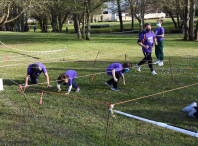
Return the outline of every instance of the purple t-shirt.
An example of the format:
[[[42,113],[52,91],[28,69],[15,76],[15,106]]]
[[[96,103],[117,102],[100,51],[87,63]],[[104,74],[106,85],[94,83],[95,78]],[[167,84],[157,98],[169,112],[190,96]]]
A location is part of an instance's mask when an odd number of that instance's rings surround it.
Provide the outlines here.
[[[118,63],[114,63],[110,65],[109,65],[106,70],[107,74],[108,75],[112,75],[112,70],[116,69],[115,70],[115,72],[119,73],[121,77],[122,75],[123,77],[124,73],[122,64]]]
[[[47,71],[45,67],[42,63],[35,63],[38,64],[42,69],[42,71],[41,72],[37,72],[32,69],[31,66],[34,64],[30,64],[27,69],[27,74],[30,75],[34,75],[39,77],[42,72],[45,74],[46,72],[47,74]]]
[[[153,31],[150,31],[148,34],[147,31],[144,35],[144,33],[141,34],[138,41],[144,42],[142,43],[146,46],[149,46],[148,50],[147,48],[146,50],[143,46],[142,49],[143,52],[151,53],[152,51],[154,38],[156,37]],[[145,38],[144,40],[144,36],[145,34]]]
[[[73,85],[72,84],[72,79],[77,77],[77,73],[76,72],[72,70],[69,70],[64,73],[69,76],[70,80],[69,81],[69,86]]]
[[[156,36],[157,35],[161,35],[164,34],[165,31],[163,27],[157,27],[155,31]],[[157,37],[157,40],[163,40],[165,38],[163,37]]]

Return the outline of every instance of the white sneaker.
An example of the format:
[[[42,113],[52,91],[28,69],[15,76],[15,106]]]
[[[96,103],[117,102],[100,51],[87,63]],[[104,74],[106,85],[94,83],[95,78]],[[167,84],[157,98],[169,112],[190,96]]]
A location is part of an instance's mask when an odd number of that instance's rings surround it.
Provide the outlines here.
[[[152,64],[158,64],[159,63],[158,59],[155,63]]]
[[[140,66],[136,64],[137,69],[140,73],[141,69],[140,71]]]
[[[164,65],[163,62],[159,62],[158,65],[159,66],[163,66]]]
[[[150,73],[153,75],[157,75],[157,74],[154,70]]]
[[[182,109],[183,112],[190,112],[190,111],[192,108],[193,107],[198,105],[196,104],[198,103],[194,102]]]
[[[198,111],[194,108],[196,107],[192,107],[191,111],[188,113],[188,116],[191,117],[196,118],[196,116],[194,116],[194,112],[195,113]]]

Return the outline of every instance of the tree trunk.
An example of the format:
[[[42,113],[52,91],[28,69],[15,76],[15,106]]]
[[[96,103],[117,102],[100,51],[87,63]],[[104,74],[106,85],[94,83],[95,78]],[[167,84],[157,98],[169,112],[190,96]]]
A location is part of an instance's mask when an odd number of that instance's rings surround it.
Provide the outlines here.
[[[87,25],[86,36],[86,40],[90,40],[90,28],[91,30],[90,21],[90,0],[88,0],[87,7]]]
[[[173,16],[171,11],[170,10],[166,11],[168,12],[174,24],[176,30],[177,28],[178,30],[177,24]]]
[[[51,21],[52,28],[52,32],[56,32],[57,22],[57,15],[53,13],[55,13],[53,9],[52,10],[52,15],[51,13],[52,17],[52,23]]]
[[[59,15],[59,32],[62,32],[62,29],[63,25],[65,22],[68,16],[68,13],[66,13],[62,21],[61,20],[61,15]]]
[[[76,20],[76,26],[77,24],[76,28],[77,26],[78,39],[81,39],[81,33],[79,23],[79,19],[78,14],[74,14],[77,16],[75,16]]]
[[[120,23],[120,31],[123,32],[124,32],[123,24],[122,17],[121,9],[120,4],[120,0],[117,0],[118,8],[119,17]]]
[[[45,19],[46,27],[46,33],[48,30],[48,26],[47,28],[48,23],[47,19],[47,15],[45,15]]]
[[[177,24],[179,29],[181,29],[180,21],[179,16],[179,12],[177,12]]]
[[[198,41],[198,20],[197,20],[195,33],[195,40]]]
[[[131,27],[131,31],[133,31],[134,27],[134,10],[132,1],[129,1],[129,3],[131,11],[132,22]]]
[[[195,0],[190,0],[190,14],[189,29],[189,39],[190,41],[194,41],[194,36],[193,38],[194,32],[193,26],[194,22],[195,10]]]
[[[21,31],[24,32],[24,13],[22,13],[21,18]]]
[[[85,39],[85,23],[86,19],[85,21],[86,9],[86,2],[84,0],[84,6],[83,19],[82,32],[82,38]]]
[[[189,14],[190,4],[189,0],[185,0],[186,3],[185,8],[185,15],[184,13],[185,17],[185,23],[184,21],[185,31],[184,40],[189,40]]]

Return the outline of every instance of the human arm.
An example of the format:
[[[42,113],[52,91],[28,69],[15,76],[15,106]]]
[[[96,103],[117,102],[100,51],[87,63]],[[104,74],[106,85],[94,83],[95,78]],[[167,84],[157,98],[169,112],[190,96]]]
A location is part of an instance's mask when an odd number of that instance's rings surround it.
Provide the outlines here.
[[[57,83],[57,88],[59,93],[61,91],[60,84]]]
[[[72,85],[70,85],[68,90],[69,91],[65,93],[66,95],[69,94],[72,88]]]
[[[114,79],[115,82],[119,81],[118,80],[115,75],[115,69],[112,70],[112,75]]]
[[[124,75],[121,77],[123,81],[123,85],[127,85],[125,83],[125,79]]]
[[[162,35],[156,35],[156,37],[164,37],[164,34],[160,34]]]
[[[29,86],[28,85],[28,78],[31,76],[27,74],[25,80],[25,87]]]
[[[150,47],[145,45],[140,41],[137,43],[144,48],[147,49]]]
[[[47,86],[48,87],[52,87],[49,83],[49,77],[47,72],[45,73],[44,74],[46,78]]]

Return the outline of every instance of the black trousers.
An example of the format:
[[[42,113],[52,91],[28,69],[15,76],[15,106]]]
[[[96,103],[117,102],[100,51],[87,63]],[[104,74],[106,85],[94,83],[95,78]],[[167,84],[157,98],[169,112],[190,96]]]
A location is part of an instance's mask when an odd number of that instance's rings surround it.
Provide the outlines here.
[[[121,76],[120,75],[119,73],[115,73],[115,75],[118,80],[116,83],[114,80],[114,78],[110,79],[110,80],[106,82],[111,85],[113,84],[113,88],[117,88],[117,85]]]
[[[32,74],[30,75],[31,83],[33,84],[37,84],[38,82],[39,77]]]
[[[148,65],[151,71],[153,71],[153,67],[152,60],[151,53],[143,52],[143,53],[145,57],[145,58],[141,60],[138,64],[140,66],[146,62],[148,61]]]

